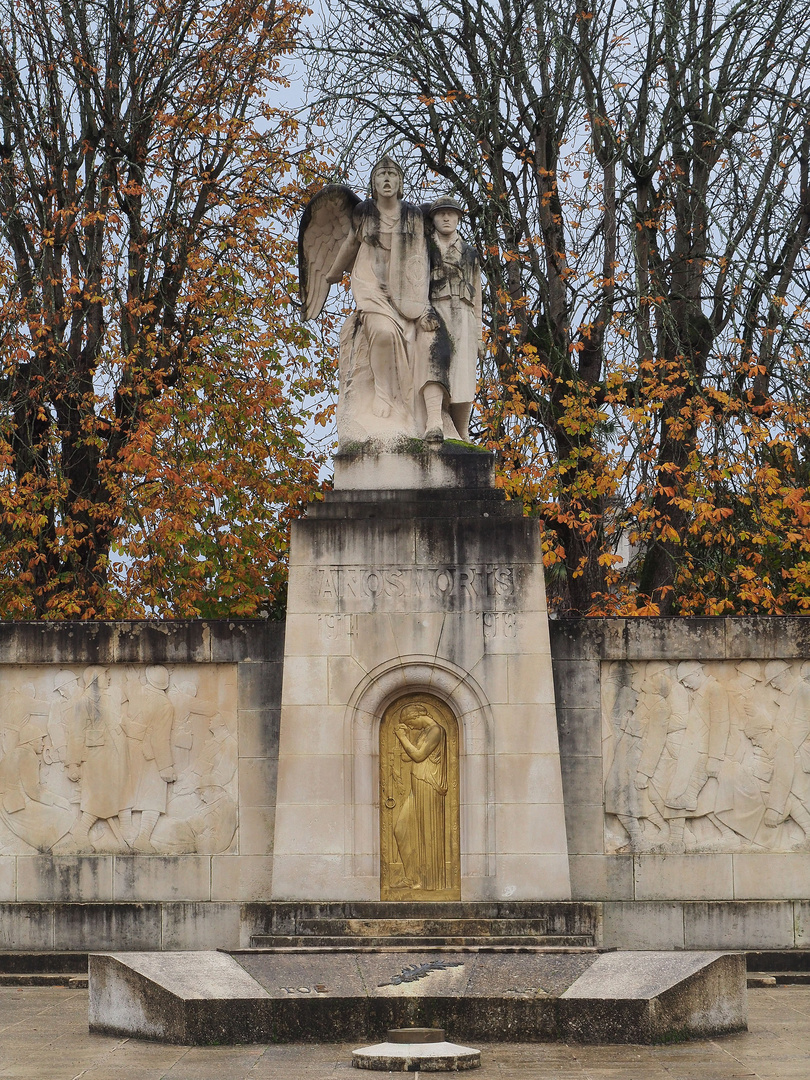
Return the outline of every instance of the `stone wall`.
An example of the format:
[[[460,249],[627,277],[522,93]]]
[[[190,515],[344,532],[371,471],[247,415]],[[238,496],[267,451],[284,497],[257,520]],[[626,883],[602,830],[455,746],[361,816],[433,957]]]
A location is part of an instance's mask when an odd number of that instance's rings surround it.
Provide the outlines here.
[[[604,901],[604,944],[666,948],[808,947],[810,905],[810,709],[810,618],[628,619],[560,620],[551,623],[551,636],[573,898]]]
[[[270,892],[284,626],[275,622],[194,622],[158,623],[0,623],[0,741],[0,949],[183,948],[239,943],[240,904],[266,898]]]
[[[261,932],[264,904],[270,897],[284,626],[268,622],[201,621],[172,623],[0,624],[0,739],[0,949],[210,948],[247,946],[252,933]],[[643,948],[810,948],[810,853],[804,809],[810,709],[805,658],[810,656],[810,617],[755,619],[615,619],[551,621],[551,638],[573,900],[599,901],[604,945]],[[82,801],[84,788],[118,798],[131,845],[138,841],[146,805],[142,789],[148,776],[160,807],[144,852],[123,848],[97,805]],[[101,781],[105,699],[125,722],[115,737],[130,770],[128,782]],[[177,779],[156,778],[160,721],[172,707],[172,768]],[[33,764],[39,789],[14,782]],[[93,817],[86,834],[75,826],[85,811]],[[71,693],[78,694],[77,707],[63,708]]]

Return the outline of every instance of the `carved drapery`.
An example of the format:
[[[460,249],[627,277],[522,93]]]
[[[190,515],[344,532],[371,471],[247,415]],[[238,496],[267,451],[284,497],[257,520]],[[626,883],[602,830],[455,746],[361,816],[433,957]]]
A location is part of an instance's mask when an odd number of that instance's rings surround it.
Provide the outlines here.
[[[392,703],[386,710],[380,726],[380,800],[381,900],[460,900],[458,724],[449,708],[435,696],[427,694],[408,694]]]

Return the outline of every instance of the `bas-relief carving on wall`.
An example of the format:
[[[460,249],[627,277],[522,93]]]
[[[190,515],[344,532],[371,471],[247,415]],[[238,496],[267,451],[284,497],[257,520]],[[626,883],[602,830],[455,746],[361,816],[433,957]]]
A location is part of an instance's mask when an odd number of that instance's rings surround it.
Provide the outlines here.
[[[227,668],[203,669],[187,666],[121,666],[0,668],[3,705],[0,720],[0,853],[214,854],[234,849],[237,829],[236,675]]]
[[[740,661],[713,662],[678,661],[612,662],[603,666],[602,693],[604,794],[606,819],[605,849],[609,852],[671,852],[810,851],[810,661]]]
[[[460,900],[458,741],[458,723],[445,705],[431,695],[411,694],[394,702],[385,712],[380,727],[380,790],[381,900]]]

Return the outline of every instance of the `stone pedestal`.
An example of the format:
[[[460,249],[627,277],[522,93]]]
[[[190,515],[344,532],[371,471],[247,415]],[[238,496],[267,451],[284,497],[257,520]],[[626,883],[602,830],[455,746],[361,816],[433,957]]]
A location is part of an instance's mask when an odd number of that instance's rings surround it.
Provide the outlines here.
[[[389,885],[386,899],[568,899],[570,891],[560,765],[539,529],[493,487],[491,455],[446,446],[440,451],[401,455],[341,454],[336,471],[337,489],[293,526],[282,702],[272,895],[274,899],[379,900],[382,871]],[[428,873],[408,879],[407,857],[394,871],[407,815],[412,833],[445,831],[446,877],[438,887]],[[396,728],[421,708],[431,711],[445,731],[430,762],[418,769],[397,742]],[[428,793],[405,809],[408,785]],[[414,839],[411,860],[425,859]],[[399,475],[412,487],[396,486],[391,478]],[[400,715],[401,702],[417,703]]]

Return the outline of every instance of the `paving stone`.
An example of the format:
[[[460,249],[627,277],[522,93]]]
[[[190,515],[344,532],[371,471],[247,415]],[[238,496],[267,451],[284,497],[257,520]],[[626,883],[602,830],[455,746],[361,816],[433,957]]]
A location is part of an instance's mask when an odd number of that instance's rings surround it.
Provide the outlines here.
[[[35,987],[31,988],[0,988],[1,1080],[143,1080],[271,1080],[351,1080],[351,1053],[360,1043],[332,1043],[324,1045],[258,1045],[234,1049],[225,1047],[191,1048],[88,1034],[87,1025],[87,991]],[[749,1032],[717,1039],[666,1046],[570,1046],[538,1042],[530,1044],[475,1043],[482,1056],[482,1067],[473,1074],[480,1080],[743,1080],[808,1080],[810,1053],[810,987],[797,986],[749,991]]]

